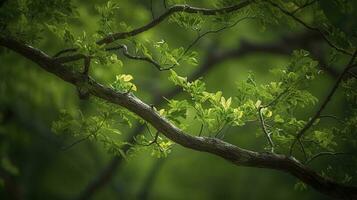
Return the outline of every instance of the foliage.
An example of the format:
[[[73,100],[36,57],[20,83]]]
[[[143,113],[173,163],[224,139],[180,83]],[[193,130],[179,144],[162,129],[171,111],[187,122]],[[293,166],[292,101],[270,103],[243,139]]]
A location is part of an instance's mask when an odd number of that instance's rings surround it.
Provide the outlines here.
[[[136,3],[116,1],[95,1],[86,8],[81,1],[76,2],[69,0],[6,0],[0,3],[0,37],[9,37],[39,47],[54,46],[49,50],[54,52],[63,48],[75,50],[58,55],[58,59],[77,54],[90,59],[89,76],[96,78],[104,72],[109,78],[101,82],[106,87],[124,95],[136,95],[146,100],[150,98],[143,91],[149,87],[148,93],[157,93],[156,88],[178,87],[186,93],[182,97],[165,99],[165,105],[152,105],[152,111],[192,136],[218,138],[224,140],[242,137],[239,130],[248,131],[250,135],[257,135],[256,140],[264,145],[256,147],[257,151],[269,151],[295,157],[307,166],[320,152],[354,152],[357,147],[356,137],[357,123],[357,83],[355,75],[352,71],[343,78],[337,101],[346,109],[342,113],[331,108],[322,110],[315,119],[311,118],[326,98],[321,95],[322,90],[327,91],[335,86],[325,84],[323,69],[328,65],[344,63],[356,47],[356,20],[357,1],[332,0],[320,1],[294,0],[253,0],[250,5],[236,12],[218,13],[209,16],[203,15],[203,11],[193,12],[177,12],[168,16],[167,25],[172,38],[164,36],[160,31],[149,33],[160,23],[166,23],[160,17],[148,18],[149,14],[138,15],[138,21],[149,21],[147,25],[131,26],[125,19],[137,15],[126,8]],[[174,143],[148,123],[132,112],[98,99],[90,98],[84,106],[71,102],[72,106],[56,105],[68,96],[59,88],[51,87],[47,79],[37,78],[38,73],[26,72],[21,67],[11,70],[0,67],[0,83],[1,107],[11,105],[12,98],[18,98],[16,94],[28,94],[27,98],[35,105],[39,95],[32,94],[27,85],[50,88],[48,95],[54,98],[53,108],[57,113],[50,129],[60,141],[62,149],[67,150],[87,140],[92,144],[97,144],[111,155],[119,156],[138,155],[142,152],[148,152],[155,157],[167,157],[174,147]],[[289,55],[286,63],[280,62],[271,68],[269,75],[250,71],[244,79],[236,79],[236,87],[228,93],[223,88],[213,92],[212,85],[203,77],[193,80],[181,75],[196,69],[203,54],[202,49],[211,47],[212,40],[205,40],[200,48],[194,47],[206,29],[215,33],[232,28],[236,23],[245,18],[255,19],[250,28],[256,32],[256,25],[260,31],[284,32],[288,29],[293,31],[308,30],[316,33],[327,43],[320,55],[303,49],[296,49]],[[318,171],[325,176],[333,177],[337,180],[348,183],[356,180],[356,171],[350,170],[346,163],[340,164],[332,163],[333,167],[326,165],[319,165]],[[11,154],[1,149],[0,167],[14,176],[21,174],[21,169],[7,157]],[[195,1],[198,6],[211,7],[218,9],[227,7],[243,2],[235,0],[219,0],[215,1]],[[168,75],[164,72],[159,75],[141,69],[133,69],[129,60],[139,61],[148,65],[154,65],[162,71],[170,69]],[[73,72],[85,76],[83,58],[62,64]],[[125,138],[127,132],[136,122],[146,128],[129,143]],[[229,36],[222,34],[229,45],[236,39],[237,31],[231,31]],[[207,63],[212,62],[224,54],[217,50],[207,59]],[[196,38],[190,46],[182,43],[183,38],[190,38],[193,33]],[[297,182],[294,188],[298,190],[305,190],[307,186],[304,182]],[[168,1],[167,5],[182,4],[192,4],[188,1]],[[317,62],[320,57],[327,57],[327,64]],[[91,16],[90,28],[86,27],[86,16]],[[301,138],[296,138],[299,132],[307,127]],[[182,38],[177,30],[190,34]],[[0,131],[5,132],[13,126],[4,126]],[[100,42],[103,38],[112,39],[112,42]],[[113,39],[116,33],[122,37],[117,40]],[[135,31],[144,33],[146,37],[139,36]],[[298,149],[291,146],[298,140]],[[82,89],[80,83],[75,83],[80,91]],[[124,151],[126,146],[132,147],[130,151]],[[101,66],[111,66],[116,69],[105,68]],[[0,122],[4,121],[1,112]],[[211,31],[218,27],[220,31]],[[220,79],[215,84],[220,86]],[[149,79],[153,84],[146,84]]]

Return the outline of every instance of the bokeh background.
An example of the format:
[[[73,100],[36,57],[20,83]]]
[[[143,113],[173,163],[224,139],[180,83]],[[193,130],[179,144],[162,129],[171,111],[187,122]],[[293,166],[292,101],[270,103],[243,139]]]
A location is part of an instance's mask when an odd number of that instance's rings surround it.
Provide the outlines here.
[[[76,139],[55,135],[51,130],[52,122],[57,120],[61,109],[74,110],[80,109],[84,112],[93,108],[91,103],[79,99],[75,88],[41,69],[34,64],[12,52],[2,50],[0,56],[0,156],[2,165],[13,175],[19,197],[26,199],[77,199],[88,184],[101,174],[112,161],[114,157],[98,143],[89,141],[82,142],[65,151],[60,148]],[[104,187],[95,192],[92,199],[184,199],[188,200],[239,199],[270,199],[274,200],[315,199],[329,199],[309,188],[302,190],[294,188],[297,180],[291,176],[277,171],[256,168],[238,167],[218,157],[194,151],[175,145],[167,158],[158,158],[151,156],[151,152],[142,151],[129,157],[115,168],[113,176]],[[319,37],[303,28],[288,29],[283,26],[269,26],[263,29],[261,24],[253,20],[246,20],[232,28],[216,34],[208,35],[192,48],[199,53],[198,66],[189,65],[176,67],[179,74],[185,76],[198,72],[206,83],[209,91],[222,90],[226,96],[235,96],[237,81],[246,79],[249,72],[254,72],[259,83],[266,83],[274,79],[268,72],[275,67],[286,65],[293,49],[305,49],[310,51],[313,57],[321,62],[324,73],[309,89],[317,97],[325,96],[330,86],[346,60],[338,59],[325,68],[330,49]],[[137,95],[149,104],[168,91],[172,91],[173,85],[168,79],[169,71],[158,72],[154,67],[142,62],[128,60],[119,54],[124,66],[97,67],[92,70],[91,74],[101,80],[114,81],[115,75],[121,73],[132,74],[139,91]],[[187,46],[195,39],[197,33],[185,30],[167,21],[137,37],[158,42],[163,39],[173,47]],[[120,11],[117,17],[133,27],[137,27],[151,20],[150,0],[121,0]],[[244,148],[260,151],[264,151],[265,137],[257,137],[257,124],[249,125],[239,128],[232,128],[226,132],[225,140]],[[95,11],[93,5],[103,3],[99,0],[78,0],[73,2],[78,8],[80,18],[74,21],[74,29],[79,35],[83,30],[94,32],[97,27],[98,15]],[[45,37],[36,46],[52,55],[64,47],[52,33],[45,33]],[[342,96],[339,92],[327,108],[332,113],[343,116],[344,105]],[[341,158],[331,159],[323,158],[312,165],[316,170],[328,165],[337,166]],[[317,108],[312,105],[301,110],[298,116],[305,119]],[[1,180],[0,185],[0,199],[11,199]],[[161,1],[154,1],[154,10],[157,14],[163,11]],[[193,5],[209,7],[210,4],[204,1],[187,1]],[[122,129],[123,138],[130,134],[134,128]],[[176,98],[186,98],[183,93]],[[197,128],[187,132],[197,132]]]

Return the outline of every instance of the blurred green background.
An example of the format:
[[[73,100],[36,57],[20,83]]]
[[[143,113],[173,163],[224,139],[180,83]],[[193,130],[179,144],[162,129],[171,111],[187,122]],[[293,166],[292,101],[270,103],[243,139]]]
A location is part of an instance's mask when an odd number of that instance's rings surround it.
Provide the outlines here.
[[[12,52],[2,50],[0,56],[0,150],[1,162],[15,174],[15,180],[24,199],[76,199],[87,185],[111,162],[113,156],[105,151],[103,147],[94,142],[86,141],[64,151],[61,147],[75,140],[51,133],[51,123],[59,118],[60,109],[81,110],[91,109],[91,104],[78,98],[75,88],[41,69],[34,64]],[[301,191],[293,187],[298,181],[289,175],[272,170],[242,167],[238,167],[218,157],[194,151],[175,145],[171,154],[166,158],[157,159],[144,151],[129,157],[119,165],[109,183],[95,193],[92,199],[205,199],[270,199],[274,200],[299,199],[328,199],[310,188]],[[260,24],[253,20],[246,20],[234,27],[217,34],[212,34],[202,39],[193,49],[199,53],[199,66],[180,66],[176,69],[181,75],[188,76],[214,55],[243,47],[247,43],[257,45],[283,44],[285,50],[279,53],[268,50],[264,52],[251,51],[245,54],[235,56],[213,65],[207,72],[202,75],[209,91],[222,90],[226,96],[235,96],[236,81],[245,80],[250,70],[254,73],[259,83],[266,83],[272,80],[269,72],[273,67],[285,65],[293,49],[303,48],[313,52],[313,57],[325,61],[330,50],[320,39],[295,39],[308,34],[303,28],[289,30],[281,26],[262,28]],[[120,55],[125,66],[119,68],[114,66],[102,68],[98,67],[92,69],[92,75],[101,80],[114,81],[115,75],[121,73],[132,74],[139,91],[136,95],[149,104],[155,97],[170,90],[174,85],[167,80],[169,71],[158,72],[154,67],[139,61],[131,61]],[[187,46],[195,38],[197,33],[184,30],[167,21],[137,37],[158,42],[163,39],[173,47]],[[150,0],[121,0],[119,18],[133,27],[137,27],[151,20]],[[226,134],[225,140],[244,148],[260,151],[264,151],[265,137],[256,137],[257,125],[248,125],[241,128],[231,128]],[[95,32],[99,15],[95,13],[93,5],[103,2],[99,0],[79,0],[74,2],[78,9],[81,20],[76,20],[74,29],[79,35],[83,30]],[[321,85],[331,85],[344,60],[337,60],[332,72],[325,72],[311,88],[312,93],[318,97],[325,96],[327,89],[321,89]],[[37,46],[51,55],[63,48],[51,33],[45,33],[46,37]],[[330,112],[343,115],[343,99],[339,93],[333,100],[328,108]],[[323,158],[312,166],[316,169],[327,164],[336,165],[340,162],[339,157],[332,161]],[[315,110],[314,105],[303,109],[298,116],[305,118]],[[0,200],[9,198],[4,189],[4,183],[0,180]],[[209,7],[210,4],[203,1],[188,1],[193,5]],[[162,12],[161,2],[154,1],[156,14]],[[121,130],[125,134],[130,134],[132,129]],[[283,41],[288,38],[299,42]],[[196,128],[187,132],[197,132]]]

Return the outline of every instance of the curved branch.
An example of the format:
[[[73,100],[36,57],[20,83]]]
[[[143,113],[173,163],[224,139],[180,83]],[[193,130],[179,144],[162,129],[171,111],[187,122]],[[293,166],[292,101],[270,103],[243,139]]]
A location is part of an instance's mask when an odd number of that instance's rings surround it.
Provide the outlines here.
[[[159,24],[167,18],[173,14],[178,12],[193,13],[198,13],[204,15],[214,15],[228,13],[236,11],[241,9],[249,5],[251,2],[250,0],[246,0],[236,5],[231,6],[217,9],[198,8],[187,5],[175,5],[171,7],[165,12],[161,15],[147,24],[143,26],[133,30],[126,32],[120,32],[111,34],[103,38],[96,43],[100,45],[105,44],[107,44],[113,42],[119,39],[123,39],[137,35],[150,29]]]
[[[296,177],[305,183],[320,192],[335,198],[346,199],[357,199],[357,187],[349,186],[335,182],[328,178],[321,176],[315,172],[299,162],[294,158],[272,153],[260,153],[244,149],[215,138],[200,137],[189,135],[185,133],[156,112],[152,108],[130,93],[121,93],[113,90],[98,83],[89,77],[87,84],[88,90],[92,95],[112,103],[123,107],[138,115],[171,140],[187,148],[199,151],[211,153],[227,160],[238,166],[245,166],[261,168],[273,169],[288,173]],[[83,81],[88,79],[83,74],[66,69],[63,65],[53,61],[51,57],[39,50],[9,38],[0,38],[0,45],[12,50],[34,62],[47,71],[55,75],[65,81],[74,85],[83,84]]]

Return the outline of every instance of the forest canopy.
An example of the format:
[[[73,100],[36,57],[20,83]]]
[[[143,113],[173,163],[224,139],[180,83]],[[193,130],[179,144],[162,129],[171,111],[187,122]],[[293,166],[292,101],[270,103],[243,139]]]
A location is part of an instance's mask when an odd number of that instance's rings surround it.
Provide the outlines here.
[[[357,199],[357,20],[357,1],[338,0],[77,0],[0,0],[0,199],[288,199]]]

